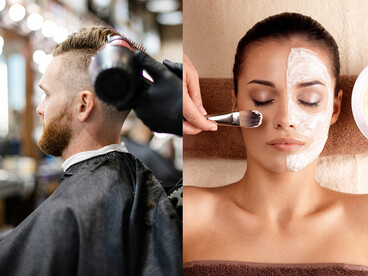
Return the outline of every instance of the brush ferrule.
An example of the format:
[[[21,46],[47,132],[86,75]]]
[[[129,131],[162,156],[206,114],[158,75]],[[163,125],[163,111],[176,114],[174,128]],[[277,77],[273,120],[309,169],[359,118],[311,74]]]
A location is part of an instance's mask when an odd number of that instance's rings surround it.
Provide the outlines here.
[[[215,121],[218,125],[235,126],[239,126],[240,124],[240,117],[239,112],[234,112],[230,113],[222,114],[211,115],[206,118],[213,121]]]

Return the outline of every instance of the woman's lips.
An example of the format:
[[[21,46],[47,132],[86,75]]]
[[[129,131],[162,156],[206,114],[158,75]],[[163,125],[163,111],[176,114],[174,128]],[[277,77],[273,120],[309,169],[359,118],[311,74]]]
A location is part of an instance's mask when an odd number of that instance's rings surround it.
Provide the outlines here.
[[[278,138],[268,142],[268,146],[269,145],[276,149],[276,150],[288,152],[288,151],[292,151],[296,150],[304,145],[304,142],[301,141],[293,138]]]

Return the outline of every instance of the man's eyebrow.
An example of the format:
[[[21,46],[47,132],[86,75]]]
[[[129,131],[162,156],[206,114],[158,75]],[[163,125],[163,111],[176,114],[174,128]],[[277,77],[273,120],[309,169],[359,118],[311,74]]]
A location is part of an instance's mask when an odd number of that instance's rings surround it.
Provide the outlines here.
[[[254,83],[267,86],[274,88],[275,88],[275,84],[269,81],[262,80],[258,80],[257,79],[253,80],[247,83],[249,84]]]
[[[39,86],[43,91],[48,92],[48,90],[43,86],[41,85],[43,84],[39,84]]]
[[[325,84],[318,80],[313,80],[315,81],[304,82],[297,84],[297,87],[300,88],[311,86],[316,85],[321,85],[325,86]]]

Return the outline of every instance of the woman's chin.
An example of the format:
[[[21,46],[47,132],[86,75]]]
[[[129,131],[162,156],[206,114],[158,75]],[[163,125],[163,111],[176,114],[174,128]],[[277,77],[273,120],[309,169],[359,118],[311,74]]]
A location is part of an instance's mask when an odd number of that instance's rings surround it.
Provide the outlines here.
[[[284,173],[289,172],[286,166],[286,164],[284,164],[280,165],[282,164],[279,165],[267,166],[266,169],[271,172],[274,173]]]
[[[301,171],[309,166],[314,165],[311,163],[316,162],[315,159],[311,162],[298,162],[294,163],[288,162],[287,161],[285,157],[283,158],[277,158],[273,160],[271,159],[265,160],[261,160],[264,162],[259,162],[258,164],[266,170],[272,173],[295,173]],[[307,160],[302,160],[305,161]]]
[[[286,167],[286,162],[285,158],[281,159],[277,158],[276,160],[269,159],[265,160],[260,160],[257,162],[259,167],[263,168],[263,169],[272,173],[283,173],[288,172],[287,165]],[[249,162],[253,162],[249,160],[248,159],[248,168],[254,167],[249,163]]]

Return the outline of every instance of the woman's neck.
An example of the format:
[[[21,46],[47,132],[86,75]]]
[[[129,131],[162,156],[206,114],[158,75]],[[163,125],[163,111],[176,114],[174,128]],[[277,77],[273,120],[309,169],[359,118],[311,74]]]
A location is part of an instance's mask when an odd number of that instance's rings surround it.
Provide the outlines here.
[[[324,207],[327,202],[327,190],[319,186],[315,178],[317,160],[299,172],[273,173],[266,170],[254,162],[249,162],[247,171],[242,179],[237,184],[239,190],[236,195],[238,203],[245,209],[251,213],[267,218],[271,222],[280,226],[287,224],[291,221],[298,218],[304,217],[315,212]]]

